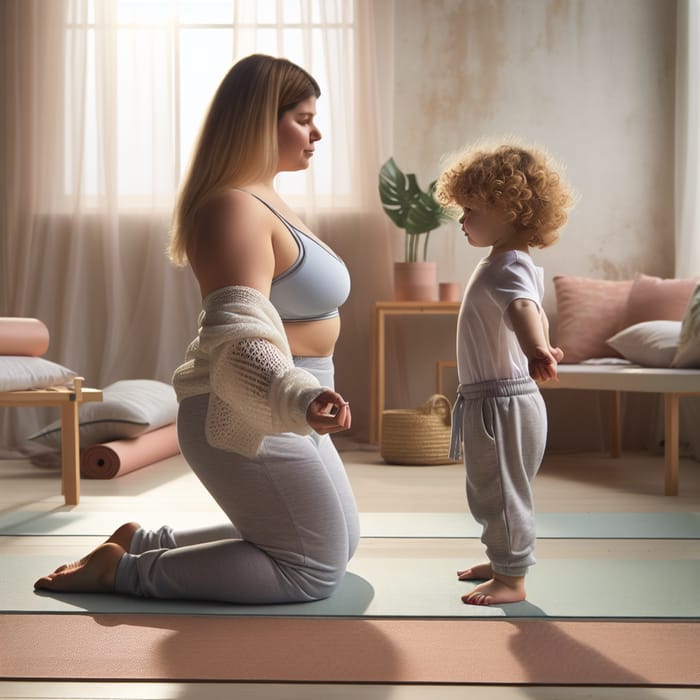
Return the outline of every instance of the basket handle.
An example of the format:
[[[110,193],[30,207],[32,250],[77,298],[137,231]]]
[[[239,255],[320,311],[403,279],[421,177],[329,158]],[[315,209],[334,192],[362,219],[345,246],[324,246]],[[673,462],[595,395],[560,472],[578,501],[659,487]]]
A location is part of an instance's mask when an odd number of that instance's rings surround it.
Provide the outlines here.
[[[451,413],[452,407],[448,398],[441,394],[434,394],[421,406],[420,411],[426,414],[435,414],[441,417],[446,426],[451,426]]]

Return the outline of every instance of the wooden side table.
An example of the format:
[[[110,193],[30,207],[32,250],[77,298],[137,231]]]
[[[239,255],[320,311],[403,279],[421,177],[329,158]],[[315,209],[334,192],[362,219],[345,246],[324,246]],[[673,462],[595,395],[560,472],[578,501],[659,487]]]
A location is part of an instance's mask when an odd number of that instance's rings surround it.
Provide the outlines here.
[[[103,395],[100,390],[82,387],[83,377],[74,377],[73,388],[63,386],[31,390],[0,392],[0,406],[11,407],[59,407],[61,411],[62,479],[62,492],[66,505],[78,505],[80,497],[79,425],[78,407],[81,403],[89,401],[102,401]]]
[[[385,406],[386,396],[386,333],[385,324],[387,316],[434,315],[458,315],[461,302],[446,302],[380,301],[373,304],[372,311],[370,333],[370,443],[379,444],[381,440],[382,422],[382,412]]]
[[[436,364],[436,393],[445,395],[443,372],[446,368],[456,368],[457,364],[456,360],[439,360]]]

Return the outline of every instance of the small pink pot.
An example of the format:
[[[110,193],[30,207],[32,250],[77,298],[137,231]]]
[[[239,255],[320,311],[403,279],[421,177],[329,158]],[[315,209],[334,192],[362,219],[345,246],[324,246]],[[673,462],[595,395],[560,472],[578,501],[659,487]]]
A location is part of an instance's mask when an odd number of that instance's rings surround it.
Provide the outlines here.
[[[461,287],[459,283],[451,282],[444,282],[439,284],[439,300],[447,302],[457,302],[461,301]]]

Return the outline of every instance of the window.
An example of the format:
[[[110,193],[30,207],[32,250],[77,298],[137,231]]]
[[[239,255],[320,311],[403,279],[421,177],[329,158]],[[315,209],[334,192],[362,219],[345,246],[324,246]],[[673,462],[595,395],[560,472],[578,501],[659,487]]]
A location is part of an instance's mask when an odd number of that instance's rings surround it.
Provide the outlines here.
[[[222,77],[235,61],[254,52],[286,57],[312,72],[323,90],[316,121],[325,138],[309,171],[280,175],[278,187],[290,199],[303,196],[312,181],[316,196],[349,197],[354,144],[353,89],[354,13],[352,0],[71,0],[66,28],[65,178],[67,195],[80,191],[88,198],[116,197],[121,204],[138,206],[140,202],[171,201],[190,155],[193,143],[209,102]]]

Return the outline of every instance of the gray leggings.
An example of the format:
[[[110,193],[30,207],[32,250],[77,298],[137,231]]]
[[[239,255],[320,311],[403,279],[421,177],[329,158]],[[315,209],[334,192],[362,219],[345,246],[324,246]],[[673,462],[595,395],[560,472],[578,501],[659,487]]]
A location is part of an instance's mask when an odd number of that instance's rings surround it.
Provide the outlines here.
[[[329,597],[341,581],[359,540],[359,521],[354,497],[342,462],[330,438],[313,433],[309,436],[287,433],[265,437],[259,455],[253,459],[211,447],[204,436],[208,398],[206,394],[185,399],[180,404],[177,423],[179,443],[185,459],[229,520],[219,527],[175,532],[167,525],[154,532],[138,530],[118,567],[115,588],[118,593],[157,598],[214,600],[242,604],[266,604],[310,601]],[[324,386],[333,387],[333,358],[295,358],[295,364],[314,374]]]
[[[466,472],[467,497],[471,514],[483,526],[482,541],[485,545],[487,555],[495,572],[512,576],[523,576],[535,562],[534,551],[535,545],[534,504],[530,483],[539,469],[544,453],[547,430],[546,408],[538,387],[532,379],[501,380],[460,386],[463,416],[464,457]]]

